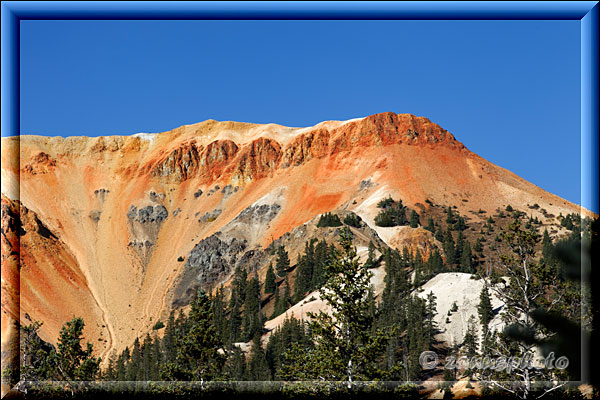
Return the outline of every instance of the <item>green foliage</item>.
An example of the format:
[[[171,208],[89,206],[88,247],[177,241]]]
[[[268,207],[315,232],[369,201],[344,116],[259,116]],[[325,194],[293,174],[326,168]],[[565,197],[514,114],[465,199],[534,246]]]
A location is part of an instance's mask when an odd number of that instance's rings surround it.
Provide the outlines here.
[[[154,325],[152,329],[154,330],[158,330],[164,328],[165,326],[163,322],[161,321],[157,321]]]
[[[43,323],[38,321],[33,321],[30,325],[20,325],[20,348],[21,356],[20,379],[25,380],[39,381],[44,380],[50,380],[55,378],[55,368],[54,364],[55,356],[55,352],[51,345],[46,344],[39,336],[38,332]]]
[[[252,345],[250,355],[248,362],[247,377],[249,381],[268,381],[272,378],[266,356],[261,344],[260,334],[257,333],[252,340]]]
[[[453,266],[456,262],[456,254],[455,243],[450,229],[448,229],[444,235],[443,240],[444,251],[446,256],[446,262],[448,266]]]
[[[288,282],[286,277],[283,284],[282,283],[280,287],[276,288],[274,298],[274,307],[273,312],[270,319],[272,319],[285,312],[291,304],[290,291]]]
[[[81,317],[77,317],[65,323],[60,331],[57,345],[56,360],[57,374],[58,380],[95,380],[99,371],[99,367],[101,359],[93,357],[93,345],[88,342],[85,349],[81,346],[81,342],[85,323]]]
[[[435,225],[432,217],[429,217],[428,220],[428,225],[424,228],[432,233],[435,233]]]
[[[276,287],[276,283],[275,281],[276,279],[272,264],[269,264],[265,278],[264,288],[264,292],[267,293],[274,293]]]
[[[461,254],[460,263],[461,271],[467,273],[475,273],[473,258],[469,241],[465,239]]]
[[[480,301],[478,307],[477,307],[479,318],[480,323],[482,327],[483,342],[482,344],[484,352],[487,346],[489,330],[489,324],[494,317],[488,286],[485,283],[480,294]]]
[[[455,312],[458,311],[458,306],[456,302],[457,301],[454,301],[449,311],[451,312]]]
[[[465,354],[469,357],[473,357],[477,355],[478,347],[478,338],[476,324],[476,318],[471,314],[467,323],[467,329],[464,337],[462,346],[463,346],[465,350]]]
[[[359,216],[354,213],[350,213],[344,218],[343,223],[346,225],[351,226],[356,228],[360,228],[361,226],[361,220]]]
[[[411,211],[410,222],[410,227],[412,228],[416,228],[420,225],[420,221],[418,213],[414,210]]]
[[[391,207],[394,203],[394,200],[390,197],[392,196],[388,196],[388,198],[383,199],[378,202],[377,207],[383,209],[387,209]]]
[[[321,215],[321,216],[317,224],[317,227],[337,227],[342,225],[342,223],[337,215],[336,215],[329,212],[328,213]]]
[[[372,241],[369,242],[368,251],[368,256],[365,265],[368,269],[375,268],[379,267],[379,259],[376,258],[375,253],[376,249],[375,246]]]
[[[225,362],[225,357],[218,351],[223,345],[213,323],[212,306],[210,299],[203,290],[199,290],[196,298],[192,303],[190,312],[185,323],[184,332],[176,338],[176,362],[164,365],[162,371],[163,378],[173,380],[194,380],[203,381],[215,379],[219,374]]]
[[[369,302],[369,292],[371,272],[363,265],[359,263],[349,230],[345,228],[340,235],[340,250],[336,250],[330,263],[325,266],[327,280],[320,292],[322,297],[332,309],[331,316],[321,311],[317,314],[310,313],[309,330],[315,347],[307,351],[295,344],[287,354],[282,369],[283,379],[311,379],[342,380],[351,381],[371,378],[376,375],[374,362],[384,345],[385,338],[383,332],[370,333],[374,321],[369,312],[372,306]]]
[[[93,345],[88,342],[84,349],[81,344],[85,323],[81,317],[76,317],[64,324],[60,331],[56,349],[41,340],[38,332],[43,323],[34,321],[29,325],[20,327],[21,339],[20,347],[22,363],[21,368],[21,380],[66,380],[70,381],[85,380],[95,380],[98,376],[101,358],[93,357]]]
[[[408,224],[406,217],[406,207],[402,206],[402,202],[400,199],[396,204],[396,206],[393,206],[394,201],[390,198],[383,200],[377,205],[383,204],[382,209],[379,213],[374,219],[376,226],[387,227],[400,226]]]
[[[284,246],[279,246],[277,250],[276,269],[278,275],[281,276],[285,276],[290,266],[290,261],[288,256],[288,252],[285,250]]]
[[[244,341],[249,341],[258,333],[262,334],[263,317],[260,311],[260,285],[257,277],[255,276],[247,281],[245,289],[245,299],[243,316],[242,321],[242,337]]]

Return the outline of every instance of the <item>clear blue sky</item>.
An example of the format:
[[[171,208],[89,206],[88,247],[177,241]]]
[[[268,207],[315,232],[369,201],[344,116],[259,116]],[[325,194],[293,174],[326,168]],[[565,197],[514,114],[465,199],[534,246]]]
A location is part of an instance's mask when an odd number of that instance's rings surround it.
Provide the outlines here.
[[[324,120],[354,118],[387,111],[425,116],[448,130],[475,153],[572,202],[580,204],[580,21],[21,21],[21,133],[48,135],[108,135],[166,131],[179,126],[209,119],[280,124],[290,126],[310,126]]]

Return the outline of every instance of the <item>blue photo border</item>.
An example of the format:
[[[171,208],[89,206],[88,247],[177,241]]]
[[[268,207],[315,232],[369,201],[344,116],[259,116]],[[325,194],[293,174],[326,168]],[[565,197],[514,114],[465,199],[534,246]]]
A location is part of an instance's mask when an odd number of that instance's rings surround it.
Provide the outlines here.
[[[599,90],[599,32],[599,1],[593,1],[472,1],[460,1],[354,2],[297,2],[246,2],[238,1],[222,2],[150,1],[146,2],[128,1],[119,2],[113,1],[74,2],[66,1],[6,1],[1,3],[1,132],[3,137],[17,135],[20,131],[20,74],[19,70],[20,48],[20,20],[193,20],[197,19],[216,20],[457,20],[579,20],[581,32],[581,204],[592,210],[599,210],[598,186]],[[588,344],[583,343],[582,359],[583,365],[590,365]],[[582,368],[582,381],[589,381],[590,373],[587,368]]]

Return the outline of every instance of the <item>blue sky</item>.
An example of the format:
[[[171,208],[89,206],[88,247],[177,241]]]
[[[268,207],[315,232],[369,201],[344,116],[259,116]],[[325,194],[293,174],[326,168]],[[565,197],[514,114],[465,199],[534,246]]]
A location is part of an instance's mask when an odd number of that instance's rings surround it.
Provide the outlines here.
[[[82,135],[92,136],[164,131],[208,119],[280,124],[290,126],[310,126],[324,120],[354,118],[387,111],[425,116],[451,132],[473,152],[515,173],[546,190],[580,204],[580,21],[21,21],[21,134],[61,135]]]

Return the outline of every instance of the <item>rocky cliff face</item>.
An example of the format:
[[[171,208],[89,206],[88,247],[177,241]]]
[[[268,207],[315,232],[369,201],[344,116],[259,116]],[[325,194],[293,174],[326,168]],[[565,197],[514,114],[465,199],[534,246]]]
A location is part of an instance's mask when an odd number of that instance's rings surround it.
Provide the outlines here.
[[[550,194],[470,152],[448,132],[428,119],[407,114],[384,113],[349,121],[328,121],[306,129],[232,122],[207,121],[158,134],[140,134],[127,137],[71,138],[29,136],[2,138],[2,332],[9,328],[11,319],[22,319],[25,313],[45,322],[42,331],[45,340],[54,341],[62,324],[74,314],[83,316],[89,328],[86,334],[104,356],[131,344],[134,338],[145,335],[158,320],[164,320],[173,306],[184,305],[196,288],[224,283],[225,287],[236,265],[244,265],[262,276],[271,257],[268,245],[283,241],[292,248],[302,249],[306,240],[306,224],[326,212],[357,213],[370,231],[363,241],[380,240],[395,248],[408,244],[426,253],[436,244],[427,232],[381,228],[374,225],[377,201],[390,195],[410,207],[427,209],[426,199],[437,204],[456,205],[463,215],[477,209],[492,211],[507,204],[524,209],[527,203],[539,203],[540,209],[531,213],[548,222],[541,209],[550,214],[581,212],[580,207]],[[20,293],[21,307],[15,306]]]

